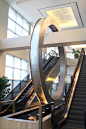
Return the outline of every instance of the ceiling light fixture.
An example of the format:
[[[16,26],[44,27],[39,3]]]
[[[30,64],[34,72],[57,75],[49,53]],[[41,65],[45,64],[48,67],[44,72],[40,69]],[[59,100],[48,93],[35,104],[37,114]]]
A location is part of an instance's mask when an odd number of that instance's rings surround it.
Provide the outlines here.
[[[46,12],[48,15],[54,17],[58,23],[61,28],[75,27],[78,26],[78,25],[73,12],[71,7],[65,7],[67,8],[58,9],[47,11]]]

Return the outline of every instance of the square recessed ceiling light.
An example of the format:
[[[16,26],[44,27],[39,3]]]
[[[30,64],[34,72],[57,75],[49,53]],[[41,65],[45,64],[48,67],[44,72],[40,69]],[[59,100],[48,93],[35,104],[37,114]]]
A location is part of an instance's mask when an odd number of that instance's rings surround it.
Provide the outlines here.
[[[78,25],[73,12],[71,7],[65,7],[67,8],[58,9],[46,11],[46,13],[50,16],[54,17],[58,23],[61,28],[75,27],[78,26]]]

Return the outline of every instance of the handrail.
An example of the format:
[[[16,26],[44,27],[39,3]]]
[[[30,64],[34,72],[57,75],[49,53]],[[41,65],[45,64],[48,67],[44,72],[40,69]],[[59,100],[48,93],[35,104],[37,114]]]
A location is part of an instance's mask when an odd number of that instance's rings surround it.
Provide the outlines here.
[[[13,92],[18,86],[19,85],[25,80],[25,79],[26,78],[32,73],[28,73],[28,74],[25,78],[18,83],[16,87],[6,96],[5,97],[4,99],[7,98],[8,95],[12,93],[13,93]]]
[[[23,89],[22,92],[21,90],[19,94],[18,92],[18,95],[14,98],[15,102],[24,91],[32,81],[32,80],[31,78]]]
[[[23,89],[21,92],[20,90],[20,92],[14,99],[15,102],[17,99],[23,92],[28,86],[32,81],[31,79],[30,79],[27,84]],[[43,67],[45,67],[48,62],[50,59],[47,61],[46,60],[46,65],[45,63]],[[15,89],[27,76],[14,88]],[[24,97],[28,94],[23,95],[25,96],[21,99],[22,102],[23,98],[26,98]],[[7,107],[8,110],[10,106],[11,106],[10,104],[9,107]],[[1,112],[3,113],[7,110],[3,111]],[[30,74],[29,72],[28,76]],[[12,92],[11,90],[10,94]],[[18,102],[20,102],[19,100]],[[7,102],[6,104],[8,104]],[[50,52],[49,53],[50,55]],[[56,54],[57,54],[57,53],[56,52]],[[29,90],[28,91],[29,93]],[[1,113],[0,112],[0,114],[1,114]]]
[[[28,82],[29,84],[26,85],[25,88],[24,87],[22,91],[19,91],[21,92],[17,95],[19,96],[16,96],[14,100],[16,101],[17,99],[23,92],[28,86],[32,81],[32,77]],[[50,59],[46,62],[46,64],[44,64],[43,69],[47,64]],[[49,53],[50,55],[51,50]],[[47,53],[47,55],[48,55],[48,54]],[[24,97],[25,97],[25,96],[24,95]]]
[[[21,102],[27,95],[33,87],[33,84],[31,87],[23,97],[22,99],[16,102],[17,103]]]
[[[59,123],[61,124],[65,119],[67,119],[70,108],[72,101],[75,90],[78,79],[79,76],[82,63],[85,52],[82,50],[80,56],[77,70],[76,71],[75,77],[73,83],[72,87],[71,88],[71,92],[70,90],[71,94],[71,96],[70,94],[67,100],[66,106],[66,110],[63,120],[62,119]]]
[[[55,109],[53,110],[51,118],[52,122],[54,126],[59,128],[59,125],[60,127],[65,120],[66,122],[66,118],[67,119],[70,108],[72,101],[75,90],[79,75],[82,63],[84,54],[85,54],[84,49],[82,49],[79,60],[78,59],[77,67],[76,68],[73,77],[74,75],[74,80],[72,80],[71,87],[69,88],[68,95],[66,95],[66,100],[67,100],[64,106],[66,107],[64,108],[62,113],[63,115],[63,117],[61,116],[62,117],[60,121],[60,117],[59,119],[56,124],[56,126],[53,120],[53,116]],[[62,107],[63,106],[59,107],[62,108]]]
[[[17,99],[24,91],[32,81],[32,77],[28,82],[26,86],[24,87],[22,91],[20,91],[20,93],[16,96],[14,100],[16,101]],[[44,64],[43,69],[47,64],[49,60],[46,62],[46,64]],[[25,94],[23,98],[25,98],[26,94]]]
[[[57,55],[59,55],[53,50],[51,50],[44,58],[44,60],[47,56],[48,54],[49,56],[52,51]]]
[[[13,91],[19,86],[21,86],[21,84],[25,79],[26,81],[26,77],[27,79],[31,73],[32,72],[28,73],[28,74],[24,79],[19,82],[21,83],[18,83],[16,87],[6,96],[5,97],[3,100],[5,100],[5,98],[6,98],[11,94],[13,94]],[[51,50],[44,58],[43,60],[46,59],[47,56],[51,54],[50,53],[53,51],[57,56],[58,54],[53,50]],[[45,65],[45,64],[44,63],[44,65]],[[20,90],[21,90],[21,89],[20,88]],[[12,97],[12,99],[13,99],[13,98]]]
[[[30,90],[28,90],[28,91],[20,101],[17,102],[21,102],[26,96],[28,94]],[[44,72],[48,69],[48,65],[47,67],[44,71]],[[34,87],[32,86],[30,89],[32,89]],[[47,75],[46,79],[48,77]],[[44,65],[44,67],[45,67],[45,66]],[[36,95],[35,94],[35,96],[36,96]]]
[[[15,113],[15,100],[9,100],[7,101],[0,101],[0,106],[2,106],[4,104],[12,104],[13,105],[12,108],[12,113]]]

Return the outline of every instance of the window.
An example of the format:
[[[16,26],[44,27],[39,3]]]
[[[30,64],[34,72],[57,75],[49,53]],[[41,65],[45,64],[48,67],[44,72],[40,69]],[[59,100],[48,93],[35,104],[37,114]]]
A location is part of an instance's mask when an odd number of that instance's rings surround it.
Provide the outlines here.
[[[16,12],[13,8],[9,7],[8,20],[8,24],[7,37],[8,38],[18,37],[23,36],[28,36],[29,34],[29,25],[31,25],[28,21],[24,19],[21,15]]]
[[[11,91],[23,78],[24,80],[25,75],[26,77],[28,73],[28,69],[27,65],[28,67],[28,62],[25,60],[17,57],[11,56],[13,55],[6,54],[6,61],[5,72],[5,76],[8,77],[8,78],[10,81],[11,86],[10,87]]]

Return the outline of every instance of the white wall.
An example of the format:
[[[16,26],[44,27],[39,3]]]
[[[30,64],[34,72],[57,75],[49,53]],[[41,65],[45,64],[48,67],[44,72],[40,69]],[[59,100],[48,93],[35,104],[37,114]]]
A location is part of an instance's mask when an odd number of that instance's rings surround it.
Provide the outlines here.
[[[0,0],[0,39],[6,38],[7,36],[7,27],[8,13],[9,6],[4,0]]]
[[[5,74],[5,61],[6,53],[5,52],[1,52],[0,50],[0,77],[4,76]]]
[[[17,57],[24,59],[28,61],[28,73],[30,70],[30,64],[29,55],[29,51],[25,50],[19,50],[17,51],[10,51],[4,52],[0,51],[0,77],[4,76],[5,74],[5,65],[6,53],[10,54]],[[7,37],[7,28],[8,14],[9,6],[4,0],[0,0],[0,39],[8,38]],[[16,43],[17,45],[18,43],[21,44],[21,41],[17,42]],[[8,46],[8,43],[6,43],[5,46]],[[13,38],[12,40],[12,46],[13,44]],[[15,45],[15,40],[14,39],[14,43]]]
[[[67,65],[74,66],[78,65],[77,64],[78,59],[67,59]]]
[[[74,71],[76,67],[77,66],[68,66],[67,71],[67,76],[73,76]]]

